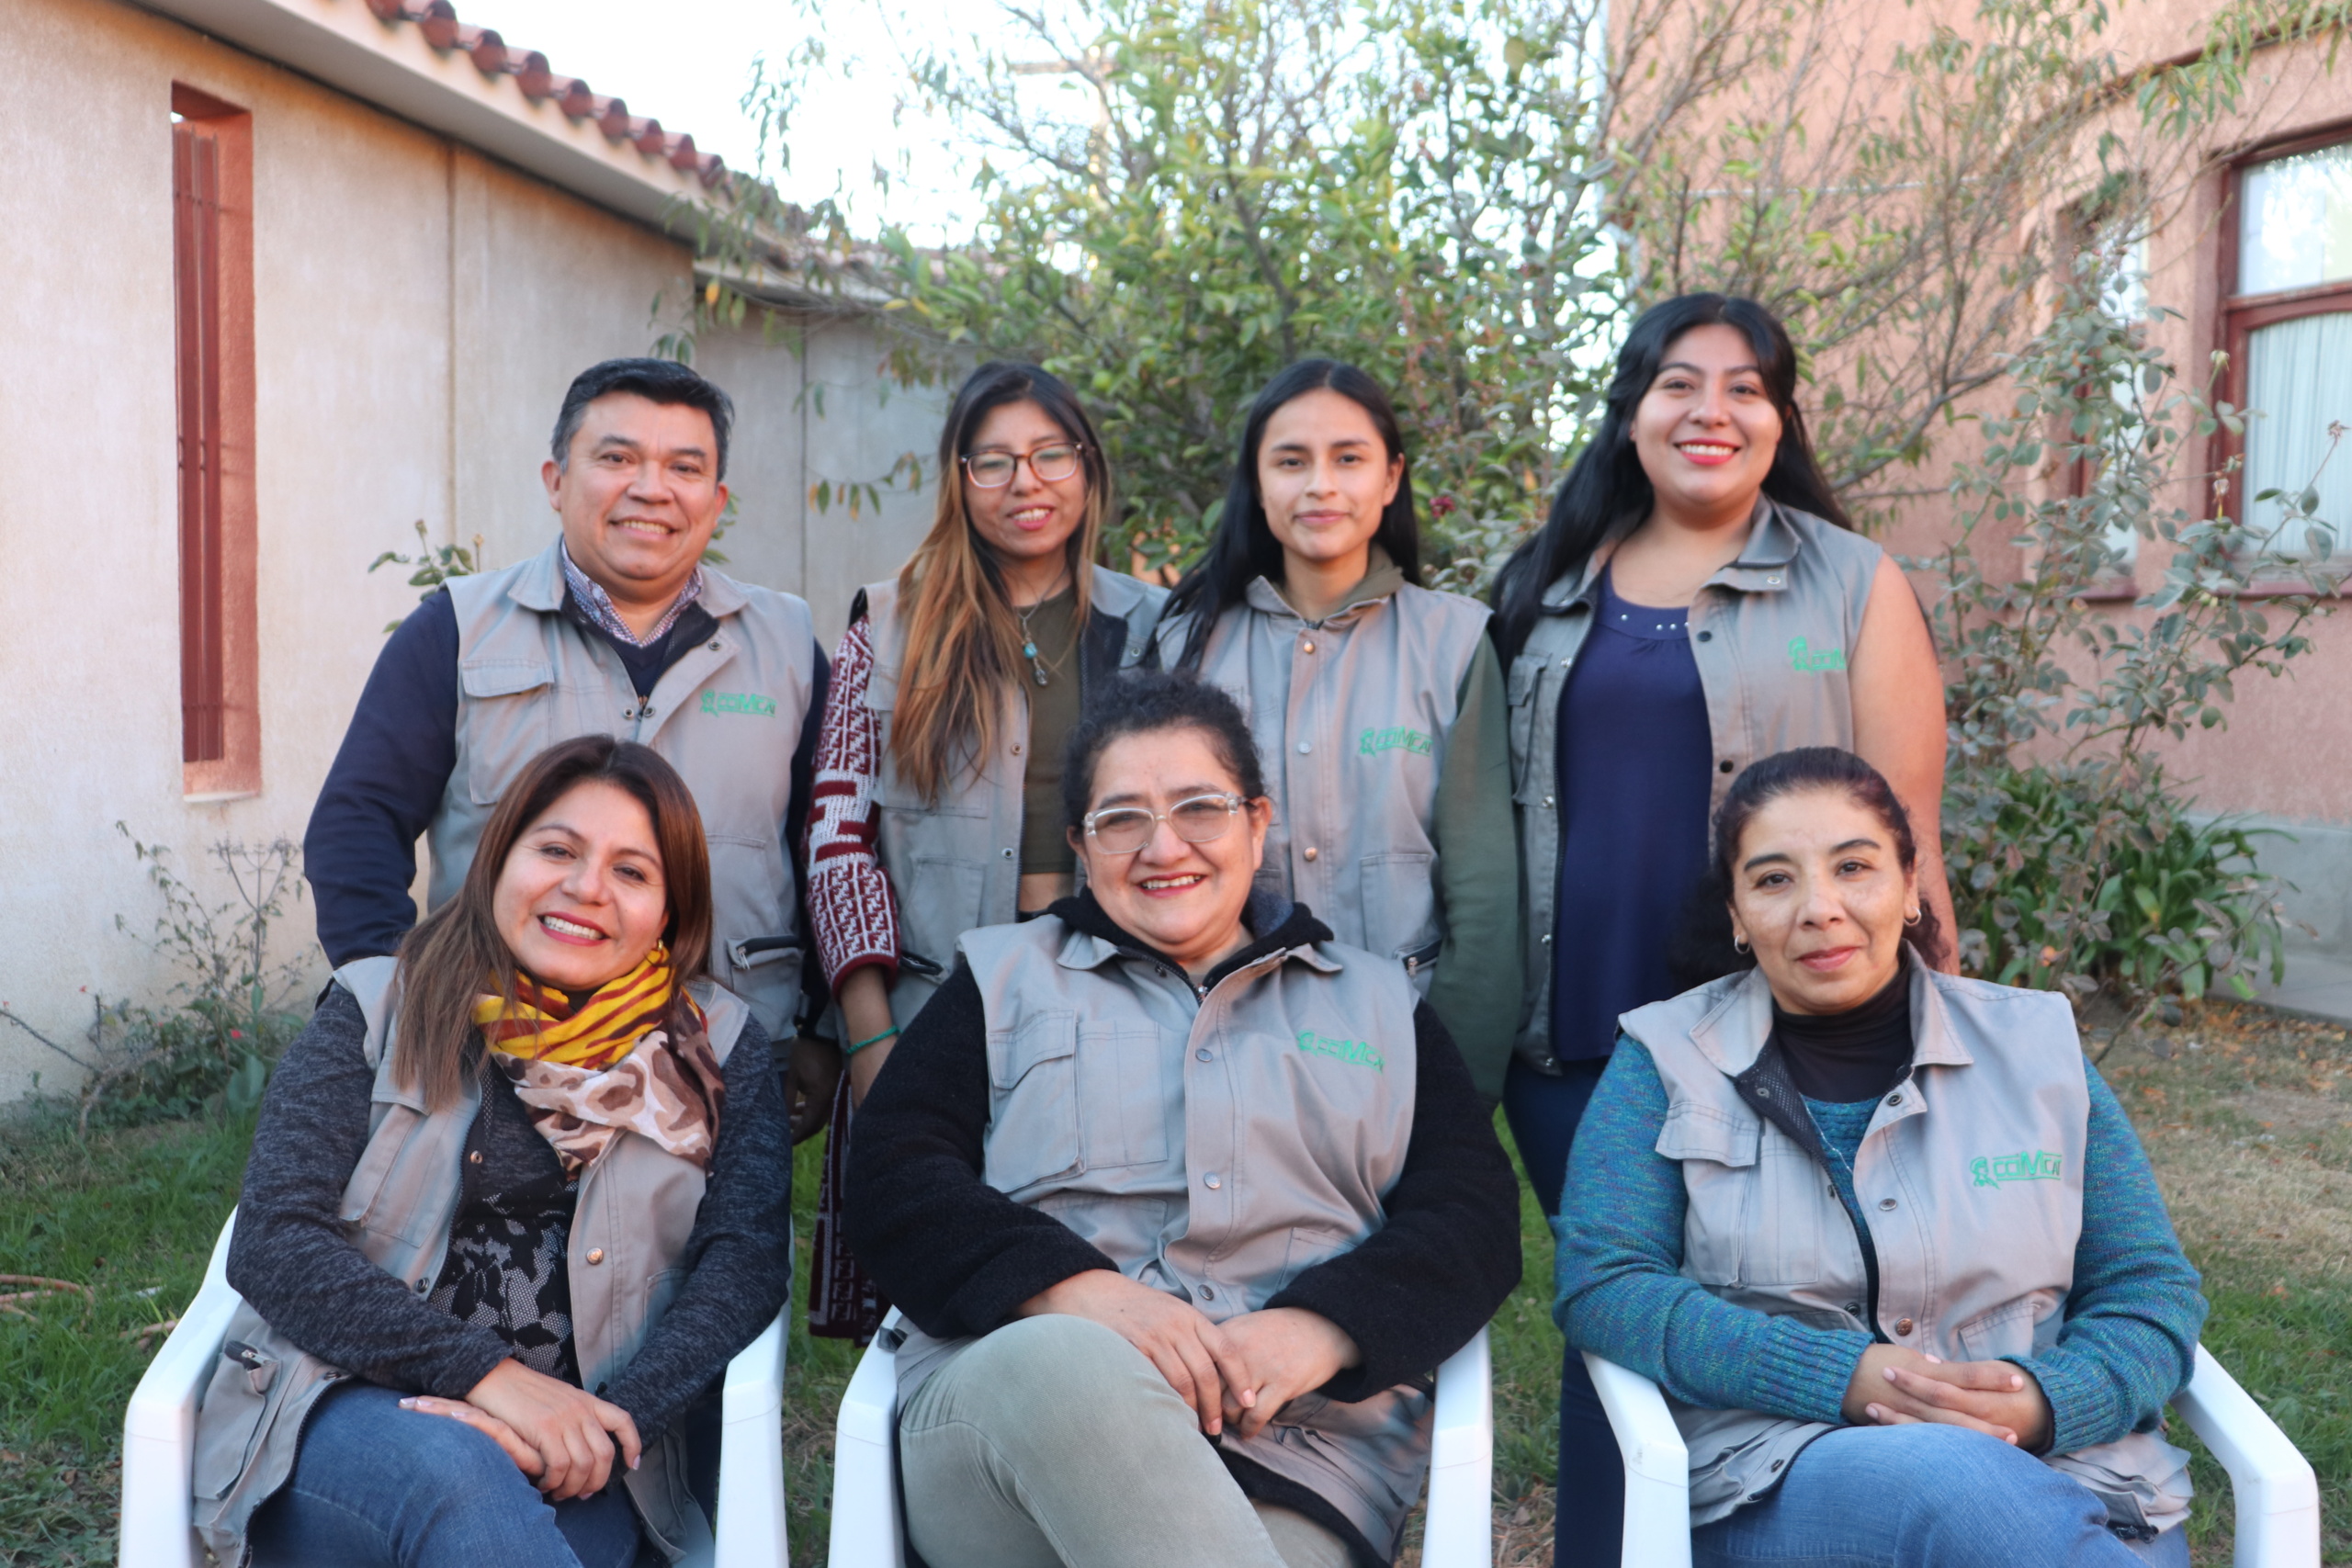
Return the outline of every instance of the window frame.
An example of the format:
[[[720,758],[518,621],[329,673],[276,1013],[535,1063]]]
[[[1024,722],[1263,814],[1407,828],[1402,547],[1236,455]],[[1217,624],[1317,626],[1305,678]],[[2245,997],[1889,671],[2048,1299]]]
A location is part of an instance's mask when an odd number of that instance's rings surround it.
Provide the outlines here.
[[[186,84],[173,83],[170,96],[169,185],[176,576],[181,687],[182,794],[193,805],[255,795],[262,788],[258,671],[257,543],[252,115]],[[200,164],[209,164],[210,189],[200,191],[192,176]]]
[[[2216,345],[2228,355],[2222,396],[2239,412],[2246,407],[2250,374],[2249,338],[2259,328],[2312,316],[2352,312],[2352,276],[2306,288],[2251,295],[2238,293],[2244,224],[2240,207],[2245,174],[2258,165],[2332,147],[2352,147],[2352,118],[2247,147],[2222,165],[2218,230]],[[2221,474],[2233,457],[2241,465],[2228,475],[2227,503],[2240,519],[2250,517],[2251,498],[2245,493],[2245,437],[2219,423],[2209,449],[2212,472]],[[2311,586],[2298,577],[2275,576],[2253,580],[2242,592],[2245,596],[2310,595]]]

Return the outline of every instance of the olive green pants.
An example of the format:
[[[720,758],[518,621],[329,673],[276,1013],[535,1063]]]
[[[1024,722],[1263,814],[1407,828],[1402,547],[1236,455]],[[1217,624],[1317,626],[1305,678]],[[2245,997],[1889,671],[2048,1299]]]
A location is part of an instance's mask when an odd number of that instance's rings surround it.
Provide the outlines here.
[[[1351,1555],[1338,1535],[1293,1510],[1248,1499],[1198,1427],[1195,1416],[1144,1355],[1108,1327],[1073,1316],[1049,1315],[1015,1321],[972,1345],[927,1379],[899,1414],[899,1455],[910,1542],[933,1568],[1346,1568]]]

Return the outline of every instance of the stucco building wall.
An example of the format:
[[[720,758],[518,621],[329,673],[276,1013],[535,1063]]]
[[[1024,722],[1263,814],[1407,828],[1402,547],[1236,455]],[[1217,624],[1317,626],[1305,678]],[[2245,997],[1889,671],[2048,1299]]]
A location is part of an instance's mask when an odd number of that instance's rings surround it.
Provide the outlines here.
[[[365,570],[380,550],[414,547],[417,520],[436,542],[481,536],[494,565],[543,548],[555,529],[537,474],[557,405],[572,374],[602,356],[646,353],[695,282],[684,244],[317,83],[118,0],[12,0],[0,10],[0,94],[14,129],[10,175],[0,186],[0,333],[8,346],[0,412],[17,458],[0,492],[0,659],[13,700],[0,765],[0,1005],[77,1052],[94,998],[161,1000],[174,976],[141,940],[161,908],[124,834],[167,848],[172,866],[216,904],[231,891],[205,857],[215,841],[297,840],[389,622],[415,603],[402,571]],[[252,114],[261,779],[257,795],[203,805],[182,796],[170,107],[175,81]],[[744,337],[706,342],[701,363],[738,398],[742,516],[723,545],[739,576],[809,595],[827,637],[839,631],[850,584],[892,569],[930,510],[923,495],[895,496],[879,520],[813,515],[805,496],[818,478],[865,473],[876,455],[927,446],[936,433],[937,399],[883,393],[871,330],[852,317],[824,323],[807,357]],[[0,1019],[0,1101],[77,1075],[22,1029]],[[279,928],[278,956],[299,957],[312,936],[306,901]],[[801,407],[810,376],[834,385],[823,419]]]

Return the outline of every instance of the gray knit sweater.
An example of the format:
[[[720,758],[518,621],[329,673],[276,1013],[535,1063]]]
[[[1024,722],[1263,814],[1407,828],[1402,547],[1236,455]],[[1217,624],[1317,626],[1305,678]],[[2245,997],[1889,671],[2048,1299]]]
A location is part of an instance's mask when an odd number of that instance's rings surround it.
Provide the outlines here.
[[[534,1365],[512,1331],[452,1311],[447,1290],[423,1300],[367,1259],[337,1219],[343,1191],[368,1140],[374,1073],[364,1058],[365,1021],[354,998],[339,985],[332,987],[273,1075],[245,1174],[228,1268],[229,1282],[276,1328],[309,1352],[383,1386],[458,1399],[510,1355]],[[628,1412],[649,1443],[722,1374],[728,1361],[779,1312],[789,1292],[790,1146],[765,1033],[749,1019],[725,1066],[726,1098],[707,1191],[681,1263],[691,1277],[619,1379],[597,1393]],[[509,1084],[494,1077],[483,1081],[484,1106],[469,1134],[465,1182],[454,1232],[516,1213],[519,1195],[545,1224],[569,1229],[571,1201],[552,1147],[531,1128]],[[545,1298],[561,1307],[547,1319],[567,1329],[568,1294],[557,1280]],[[541,1370],[570,1369],[568,1352]]]

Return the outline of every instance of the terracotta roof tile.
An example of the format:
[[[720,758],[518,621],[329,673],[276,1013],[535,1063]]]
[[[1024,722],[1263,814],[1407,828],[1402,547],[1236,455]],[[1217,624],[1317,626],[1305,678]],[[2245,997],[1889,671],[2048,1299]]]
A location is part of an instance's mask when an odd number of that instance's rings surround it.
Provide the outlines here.
[[[525,96],[535,102],[552,100],[573,121],[593,119],[609,141],[633,143],[644,155],[659,158],[712,187],[723,184],[728,175],[718,154],[697,152],[691,134],[666,132],[657,120],[630,114],[624,99],[594,93],[584,80],[553,73],[546,54],[508,44],[496,30],[461,22],[452,0],[364,0],[370,12],[388,26],[414,25],[435,51],[463,50],[484,75],[513,74]]]

